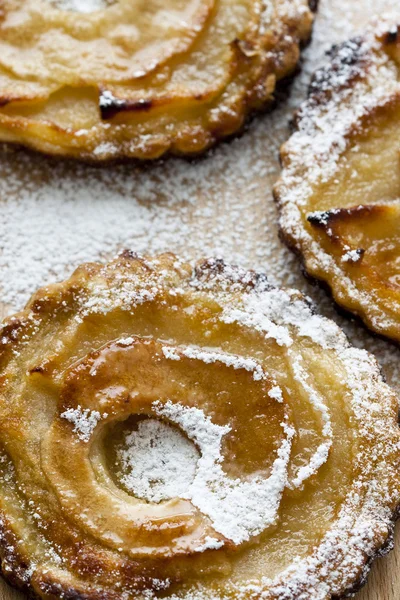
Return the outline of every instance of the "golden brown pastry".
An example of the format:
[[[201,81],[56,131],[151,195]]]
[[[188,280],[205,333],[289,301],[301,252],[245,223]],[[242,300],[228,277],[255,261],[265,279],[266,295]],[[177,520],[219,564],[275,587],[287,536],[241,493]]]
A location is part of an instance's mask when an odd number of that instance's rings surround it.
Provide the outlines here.
[[[145,259],[126,252],[109,265],[89,264],[80,267],[68,281],[39,290],[22,313],[8,319],[1,328],[0,485],[1,561],[6,579],[41,598],[126,600],[160,598],[174,600],[327,599],[353,588],[364,579],[370,563],[390,538],[395,510],[400,500],[400,444],[396,397],[382,381],[376,361],[367,352],[350,347],[342,331],[331,321],[317,315],[298,291],[272,288],[264,276],[224,265],[221,261],[202,261],[194,270],[171,254]]]
[[[280,223],[284,241],[302,257],[306,272],[329,287],[336,302],[359,317],[374,331],[400,341],[400,145],[399,140],[400,116],[400,26],[383,23],[378,28],[335,49],[331,63],[315,75],[307,102],[301,107],[296,120],[296,131],[282,149],[283,173],[275,189],[281,212]]]
[[[4,0],[1,4],[0,27],[0,141],[20,143],[46,153],[81,158],[95,161],[119,157],[156,158],[165,153],[194,154],[209,148],[215,141],[240,129],[248,112],[262,107],[272,99],[276,81],[293,72],[299,57],[299,45],[308,39],[313,21],[307,0],[224,0],[150,0],[143,2],[116,0],[101,10],[89,13],[62,10],[56,0]]]

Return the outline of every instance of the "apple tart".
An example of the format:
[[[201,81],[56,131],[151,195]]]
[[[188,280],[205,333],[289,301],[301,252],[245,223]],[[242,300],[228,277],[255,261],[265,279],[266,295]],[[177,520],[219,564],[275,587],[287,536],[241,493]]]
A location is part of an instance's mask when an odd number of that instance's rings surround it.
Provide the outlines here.
[[[59,0],[4,0],[1,4],[0,27],[0,141],[20,143],[46,153],[96,161],[121,157],[144,159],[156,158],[167,152],[192,155],[203,151],[220,139],[232,134],[242,127],[247,113],[265,106],[273,97],[276,82],[293,72],[299,57],[299,46],[309,38],[312,24],[312,13],[307,0],[177,0],[141,2],[137,0],[111,0],[93,12],[76,13]]]
[[[194,269],[171,254],[145,259],[126,251],[110,264],[84,264],[64,283],[43,288],[34,295],[24,311],[3,322],[1,337],[0,472],[0,551],[3,574],[12,583],[40,598],[132,600],[158,598],[195,600],[216,599],[327,599],[347,592],[363,582],[372,559],[390,544],[393,521],[400,499],[400,439],[395,395],[383,382],[375,359],[365,351],[351,347],[336,323],[315,314],[309,302],[297,291],[272,288],[263,274],[243,271],[215,260],[200,262]]]
[[[328,286],[336,302],[350,312],[359,316],[372,331],[400,341],[400,146],[398,136],[400,124],[400,25],[389,25],[385,22],[378,27],[334,49],[330,64],[316,73],[311,85],[309,97],[297,114],[294,133],[282,150],[283,173],[275,189],[281,213],[280,222],[283,239],[301,256],[307,273]]]

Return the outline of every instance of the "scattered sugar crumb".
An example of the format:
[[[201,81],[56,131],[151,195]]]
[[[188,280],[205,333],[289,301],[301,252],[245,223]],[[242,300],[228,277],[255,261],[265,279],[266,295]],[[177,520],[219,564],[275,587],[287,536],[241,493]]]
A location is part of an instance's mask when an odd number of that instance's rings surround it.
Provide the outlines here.
[[[363,253],[360,249],[356,249],[354,250],[350,250],[345,253],[342,257],[342,261],[345,262],[357,263],[362,257]]]
[[[268,394],[271,398],[276,400],[281,403],[283,402],[283,396],[281,388],[279,386],[275,385],[269,390]]]
[[[210,549],[216,550],[224,546],[224,542],[216,539],[209,536],[206,536],[204,544],[201,545],[195,548],[196,553],[197,552],[203,552]]]
[[[110,5],[114,0],[50,0],[53,5],[57,8],[62,10],[73,11],[83,13],[89,13],[103,9]]]
[[[69,408],[59,415],[74,425],[73,432],[77,434],[78,438],[84,442],[88,442],[94,430],[102,416],[97,410],[83,409],[79,404],[76,409]]]

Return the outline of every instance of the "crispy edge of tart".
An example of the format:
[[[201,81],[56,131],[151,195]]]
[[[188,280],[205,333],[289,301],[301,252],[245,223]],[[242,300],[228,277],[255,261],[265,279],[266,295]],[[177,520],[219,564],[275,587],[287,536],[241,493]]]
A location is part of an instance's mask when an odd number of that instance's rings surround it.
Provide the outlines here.
[[[316,71],[311,79],[306,100],[294,114],[291,124],[291,135],[308,128],[308,123],[315,128],[315,120],[332,100],[336,111],[341,101],[340,93],[346,92],[353,93],[358,83],[368,85],[370,72],[375,65],[374,52],[379,51],[383,54],[385,48],[400,41],[400,23],[382,28],[378,34],[370,28],[364,36],[357,36],[332,47],[329,53],[330,62]],[[311,282],[327,292],[339,312],[350,318],[354,318],[372,334],[400,345],[400,335],[388,333],[387,327],[377,325],[374,321],[378,315],[383,316],[382,312],[371,305],[367,306],[361,301],[359,291],[356,301],[344,284],[339,288],[325,277],[325,268],[315,260],[315,255],[310,247],[316,240],[303,239],[303,226],[299,220],[294,226],[302,231],[300,235],[293,234],[293,225],[285,223],[286,217],[283,212],[288,205],[298,203],[286,198],[291,189],[287,181],[287,169],[291,166],[295,150],[287,148],[291,137],[282,146],[280,152],[281,174],[273,188],[273,196],[279,211],[279,237],[283,242],[299,259],[303,275]],[[400,102],[400,89],[376,104],[377,105],[366,108],[361,116],[354,120],[342,136],[344,147],[341,153],[349,147],[353,136],[357,135],[374,120],[374,117],[387,110]],[[305,177],[294,171],[289,176]],[[313,134],[311,133],[308,140],[312,142]],[[330,275],[336,280],[338,276]],[[324,252],[324,256],[331,257]]]
[[[79,266],[68,279],[62,282],[48,285],[36,291],[21,312],[5,319],[0,326],[0,366],[14,346],[24,342],[24,336],[37,327],[37,319],[42,315],[51,315],[53,311],[64,307],[67,297],[73,302],[75,295],[83,290],[94,275],[102,271],[103,267],[120,266],[137,271],[140,267],[144,273],[148,268],[146,257],[126,249],[115,259],[108,263],[85,263]],[[14,548],[18,541],[10,524],[7,528],[7,517],[0,510],[0,576],[10,585],[34,600],[60,600],[119,600],[118,593],[111,592],[82,590],[67,585],[46,575],[42,577],[38,576],[32,580],[29,576],[29,558]],[[375,551],[364,558],[364,562],[358,569],[358,575],[352,585],[343,589],[339,594],[329,594],[325,600],[343,600],[357,593],[367,582],[369,573],[375,560],[388,554],[394,548],[394,534],[396,521],[400,518],[400,499],[393,509],[387,526],[388,532],[385,541],[377,543]],[[224,275],[227,264],[223,259],[201,259],[195,265],[194,276],[200,279],[204,270],[217,275]],[[265,285],[267,278],[266,274],[248,270],[243,278],[235,279],[235,283],[241,285],[245,291],[254,287],[261,282]],[[171,266],[178,258],[172,253],[165,253],[156,257],[161,263],[160,268]],[[308,305],[312,312],[316,312],[309,299],[296,289],[296,300],[302,300]],[[380,374],[380,383],[386,386],[382,369],[373,355],[368,353]],[[179,274],[180,279],[189,281],[191,276],[188,271],[185,275]],[[218,292],[219,284],[215,279],[212,285]],[[234,284],[227,275],[226,282],[229,286]],[[345,336],[345,345],[350,346],[349,342]],[[188,263],[182,263],[182,267],[188,267]],[[268,285],[268,289],[274,289],[274,285]]]
[[[312,32],[313,14],[317,9],[319,0],[304,0],[305,10],[294,24],[286,9],[279,17],[277,25],[273,30],[273,35],[276,39],[276,44],[264,59],[261,70],[256,76],[250,74],[242,94],[233,101],[236,113],[234,125],[221,110],[217,119],[213,119],[213,126],[182,123],[172,137],[162,134],[152,134],[133,143],[129,140],[106,136],[91,150],[76,144],[76,132],[45,120],[34,120],[19,116],[11,116],[0,112],[0,140],[4,143],[25,147],[43,154],[57,157],[81,160],[88,163],[101,164],[117,160],[132,159],[147,161],[170,155],[194,157],[202,154],[224,139],[228,139],[241,133],[252,115],[262,111],[273,105],[275,92],[279,82],[284,82],[294,75],[300,58],[300,49],[309,42]],[[153,108],[151,101],[140,104],[115,98],[115,106],[108,107],[112,113],[114,108],[117,115],[125,111],[134,111],[147,112]],[[244,69],[249,59],[236,39],[231,45],[233,50],[233,62],[230,67],[239,66]],[[16,102],[27,99],[12,97],[0,91],[0,109],[11,101]],[[101,103],[102,91],[99,88],[99,112],[102,113]],[[110,131],[119,127],[123,129],[125,123],[112,125]],[[110,124],[110,116],[105,121]],[[283,0],[287,5],[289,0]],[[101,146],[101,152],[96,151]],[[218,99],[215,108],[219,105]]]

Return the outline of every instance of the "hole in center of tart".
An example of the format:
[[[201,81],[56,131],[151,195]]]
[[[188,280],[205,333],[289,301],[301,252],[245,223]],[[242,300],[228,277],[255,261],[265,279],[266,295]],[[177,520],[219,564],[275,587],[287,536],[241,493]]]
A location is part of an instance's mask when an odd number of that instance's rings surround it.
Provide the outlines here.
[[[126,422],[117,425],[113,434],[111,460],[114,464],[109,466],[118,483],[129,493],[140,499],[156,503],[178,497],[185,497],[194,479],[200,454],[193,442],[178,428],[157,419],[131,416]]]
[[[115,3],[116,0],[47,0],[56,8],[62,10],[83,13],[87,14],[106,9],[106,8]]]

